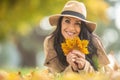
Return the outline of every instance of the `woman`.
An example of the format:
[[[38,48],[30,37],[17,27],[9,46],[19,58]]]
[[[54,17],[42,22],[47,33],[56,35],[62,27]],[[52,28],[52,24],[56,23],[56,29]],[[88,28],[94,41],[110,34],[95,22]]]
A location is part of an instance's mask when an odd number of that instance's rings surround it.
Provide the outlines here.
[[[96,60],[98,60],[99,67],[101,67],[107,65],[109,62],[108,57],[107,59],[105,51],[104,49],[100,41],[100,40],[97,35],[93,34],[94,29],[95,31],[96,25],[96,24],[92,22],[86,20],[86,9],[83,3],[76,1],[68,1],[65,5],[61,13],[56,15],[50,16],[49,21],[52,26],[57,26],[55,30],[50,36],[46,37],[45,41],[44,42],[44,49],[46,57],[45,62],[45,66],[47,66],[50,71],[51,72],[55,73],[56,72],[70,71],[77,72],[85,71],[88,72],[97,71],[98,69],[98,67],[95,62],[98,62]],[[79,37],[81,40],[85,39],[89,41],[88,48],[89,54],[87,55],[83,54],[81,51],[77,50],[72,50],[69,54],[65,56],[63,51],[61,47],[61,43],[62,43],[66,40],[64,39],[73,38],[75,37]],[[95,60],[93,59],[95,58]]]

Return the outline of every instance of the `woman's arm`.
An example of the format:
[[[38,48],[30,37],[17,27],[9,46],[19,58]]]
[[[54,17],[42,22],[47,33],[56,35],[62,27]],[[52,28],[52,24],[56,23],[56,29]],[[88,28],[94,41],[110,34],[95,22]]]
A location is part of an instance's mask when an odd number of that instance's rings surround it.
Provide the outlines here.
[[[62,72],[65,68],[65,66],[61,64],[57,56],[57,54],[53,46],[53,38],[50,37],[52,36],[49,36],[45,38],[44,42],[44,46],[45,60],[44,65],[48,68],[51,73]]]
[[[113,71],[113,69],[109,67],[110,62],[105,51],[105,49],[100,39],[97,35],[93,34],[93,39],[92,37],[94,45],[97,49],[98,61],[100,70],[102,70],[104,72],[108,72]]]

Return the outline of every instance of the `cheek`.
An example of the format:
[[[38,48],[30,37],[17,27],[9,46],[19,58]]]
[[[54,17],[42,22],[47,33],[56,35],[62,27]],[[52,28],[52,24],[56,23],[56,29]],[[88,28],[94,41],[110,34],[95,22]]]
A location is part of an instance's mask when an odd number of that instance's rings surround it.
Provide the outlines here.
[[[76,32],[79,34],[81,32],[81,28],[79,26],[77,29],[76,27]]]
[[[67,27],[67,25],[63,23],[61,25],[61,31],[64,31]]]
[[[78,33],[80,33],[81,29],[78,29]]]

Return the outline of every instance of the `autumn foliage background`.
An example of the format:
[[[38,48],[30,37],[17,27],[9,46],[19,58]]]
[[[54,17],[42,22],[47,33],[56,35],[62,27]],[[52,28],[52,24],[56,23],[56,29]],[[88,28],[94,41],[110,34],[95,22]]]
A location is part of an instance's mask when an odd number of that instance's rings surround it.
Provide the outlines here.
[[[52,29],[48,22],[48,16],[55,14],[60,13],[64,5],[68,0],[0,0],[0,69],[1,70],[3,70],[3,74],[8,71],[8,73],[11,73],[11,69],[17,73],[19,68],[21,73],[22,69],[24,73],[24,68],[28,68],[30,70],[35,68],[38,67],[42,69],[46,68],[43,65],[44,59],[43,42],[45,37],[51,33],[54,29],[53,27]],[[118,36],[120,36],[119,32],[120,32],[119,26],[116,21],[119,16],[115,17],[120,12],[116,10],[118,9],[120,10],[118,5],[120,2],[119,0],[88,0],[77,0],[83,2],[86,6],[88,15],[87,16],[87,20],[93,21],[97,23],[97,28],[95,32],[96,33],[100,36],[102,40],[106,50],[107,54],[112,50],[117,57],[115,58],[119,61],[120,61],[118,57],[120,53],[119,49],[120,41],[119,42],[120,37]],[[113,16],[107,15],[111,13],[113,14]],[[111,8],[113,8],[112,10],[114,11],[110,12]],[[32,72],[28,71],[28,74]],[[89,76],[93,74],[88,75]],[[1,71],[0,72],[1,75]]]

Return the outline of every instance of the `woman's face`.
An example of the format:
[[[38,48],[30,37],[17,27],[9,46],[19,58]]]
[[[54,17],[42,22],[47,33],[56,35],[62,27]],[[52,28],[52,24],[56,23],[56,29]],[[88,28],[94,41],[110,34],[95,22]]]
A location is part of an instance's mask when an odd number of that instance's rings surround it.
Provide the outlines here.
[[[81,30],[80,26],[81,28],[81,21],[79,19],[71,17],[63,17],[61,25],[61,32],[63,36],[65,39],[77,37],[79,34]]]

